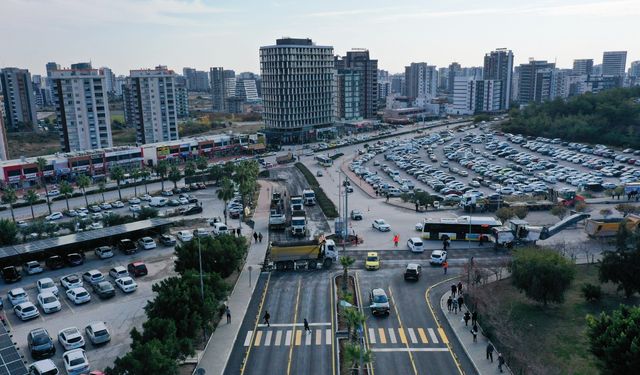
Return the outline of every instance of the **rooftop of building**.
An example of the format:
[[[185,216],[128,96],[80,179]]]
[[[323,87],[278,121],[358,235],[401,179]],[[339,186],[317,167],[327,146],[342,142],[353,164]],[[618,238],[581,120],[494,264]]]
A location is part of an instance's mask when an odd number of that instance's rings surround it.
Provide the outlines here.
[[[269,48],[294,47],[301,47],[322,48],[333,48],[333,46],[325,46],[317,45],[309,38],[296,38],[284,37],[276,40],[276,44],[274,45],[261,46],[260,49]]]

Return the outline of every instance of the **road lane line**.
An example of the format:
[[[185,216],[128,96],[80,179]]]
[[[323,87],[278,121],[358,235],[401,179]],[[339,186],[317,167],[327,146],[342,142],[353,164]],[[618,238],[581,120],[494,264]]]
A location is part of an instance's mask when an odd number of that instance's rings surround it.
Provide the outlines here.
[[[390,285],[389,287],[389,295],[391,304],[393,307],[396,314],[395,314],[399,324],[399,332],[401,332],[401,339],[404,334],[403,325],[400,314],[394,299],[392,290]],[[417,367],[414,360],[412,353],[409,349],[409,345],[408,344],[405,336],[403,341],[407,350],[414,374],[418,375]]]
[[[422,328],[418,328],[418,332],[421,340],[423,344],[428,344],[428,341],[427,336],[424,329]]]
[[[364,346],[367,351],[370,346],[369,342],[368,331],[366,321],[366,317],[363,322],[364,342]],[[355,289],[357,294],[358,300],[363,301],[360,290],[359,277],[359,272],[355,272]],[[374,367],[373,364],[373,360],[367,363],[370,375],[375,375]],[[362,303],[361,301],[360,311],[362,313]]]
[[[440,348],[372,348],[371,351],[376,352],[445,352],[449,351],[447,347],[442,347]]]
[[[300,346],[301,344],[302,332],[301,330],[297,330],[295,333],[295,346]]]
[[[407,340],[406,336],[402,327],[401,326],[398,330],[400,338],[401,343],[406,344],[407,344]]]
[[[396,344],[397,342],[397,341],[394,329],[392,328],[388,328],[388,332],[390,341],[392,344]]]
[[[322,338],[321,334],[322,330],[318,329],[316,329],[315,332],[315,345],[321,345],[322,343],[321,337]]]
[[[254,346],[260,346],[261,339],[262,337],[263,331],[257,331],[255,335]]]
[[[289,346],[291,344],[291,340],[292,332],[291,330],[287,330],[286,333],[285,342],[285,346]]]
[[[305,331],[305,346],[310,346],[312,342],[312,335],[311,331]]]
[[[247,333],[244,343],[244,346],[247,347],[250,345],[253,333],[252,329],[251,331],[250,329]]]
[[[277,327],[283,327],[281,328],[290,327],[303,327],[305,323],[273,323],[269,325],[263,324],[258,324],[259,329],[260,328]],[[331,326],[330,322],[325,323],[321,322],[322,323],[309,323],[309,326],[313,327],[316,326]]]
[[[270,330],[268,331],[266,331],[266,333],[263,346],[270,346],[271,342],[272,335],[272,331]]]
[[[274,346],[280,346],[282,338],[282,331],[278,330],[276,333],[274,344]]]
[[[376,344],[376,341],[375,332],[373,328],[368,328],[369,334],[369,339],[371,344]]]
[[[380,340],[381,344],[386,344],[387,342],[385,332],[383,328],[378,328],[378,332],[380,337]]]
[[[442,339],[442,341],[444,344],[448,344],[449,342],[449,341],[443,329],[442,328],[438,328],[438,331]]]
[[[293,322],[297,322],[298,310],[300,297],[301,283],[302,278],[300,277],[298,281],[296,300],[294,312],[294,317]],[[294,345],[290,345],[290,347],[287,365],[287,370],[286,374],[289,375],[291,374],[291,368],[293,348]],[[294,335],[296,340],[295,341],[296,346],[300,344],[299,340],[301,331],[296,331],[296,327],[294,325],[293,329]]]
[[[431,339],[433,343],[438,344],[439,342],[439,341],[433,329],[432,328],[428,328],[428,332]]]
[[[71,305],[68,302],[66,298],[60,298],[70,310],[73,313],[71,314],[75,314],[75,312]]]
[[[325,345],[332,345],[333,347],[332,331],[331,329],[326,329],[325,332]]]
[[[416,336],[413,328],[408,328],[408,331],[410,338],[412,344],[416,344],[417,342],[417,338]]]
[[[269,273],[266,280],[265,285],[259,306],[258,307],[258,311],[255,320],[254,328],[253,332],[257,331],[257,326],[260,320],[261,314],[264,304],[270,281],[271,273]],[[245,371],[248,362],[252,347],[253,346],[249,345],[245,354],[243,362],[241,369],[240,374],[243,375]]]

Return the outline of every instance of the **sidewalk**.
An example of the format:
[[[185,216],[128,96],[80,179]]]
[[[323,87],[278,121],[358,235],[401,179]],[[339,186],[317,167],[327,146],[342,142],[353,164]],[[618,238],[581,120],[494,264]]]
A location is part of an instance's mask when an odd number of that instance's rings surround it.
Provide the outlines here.
[[[496,346],[493,355],[493,363],[486,358],[486,348],[489,341],[482,333],[481,327],[479,327],[479,332],[477,336],[477,342],[473,343],[473,338],[471,332],[472,325],[470,320],[468,326],[465,326],[463,319],[464,314],[467,310],[466,306],[456,314],[447,310],[446,302],[452,291],[448,291],[441,297],[440,306],[446,318],[448,323],[478,374],[482,375],[487,374],[500,374],[497,365],[498,363],[497,358],[500,349]],[[513,374],[506,363],[503,367],[503,374]]]
[[[254,218],[255,223],[254,230],[266,235],[262,243],[255,244],[251,235],[252,231],[245,231],[245,235],[252,244],[251,244],[244,267],[227,301],[232,316],[231,323],[227,325],[225,316],[221,319],[217,327],[200,356],[198,366],[206,370],[207,374],[223,374],[247,310],[259,276],[261,265],[264,260],[269,240],[268,235],[268,225],[271,183],[261,180],[261,190]],[[251,288],[249,284],[250,271],[247,267],[252,267],[251,275],[252,279]]]

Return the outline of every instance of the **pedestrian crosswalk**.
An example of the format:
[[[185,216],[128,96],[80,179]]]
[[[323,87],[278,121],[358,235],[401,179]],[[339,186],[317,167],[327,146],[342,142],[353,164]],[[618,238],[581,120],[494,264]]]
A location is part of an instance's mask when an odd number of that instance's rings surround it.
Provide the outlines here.
[[[284,325],[280,327],[260,327],[256,330],[247,330],[243,346],[265,347],[274,346],[316,346],[331,345],[334,336],[331,328],[319,326],[312,327],[308,333],[301,328],[293,329],[292,325]],[[419,327],[415,328],[399,327],[377,328],[367,327],[367,337],[370,344],[375,346],[394,345],[439,345],[448,344],[448,338],[442,328],[425,328]]]

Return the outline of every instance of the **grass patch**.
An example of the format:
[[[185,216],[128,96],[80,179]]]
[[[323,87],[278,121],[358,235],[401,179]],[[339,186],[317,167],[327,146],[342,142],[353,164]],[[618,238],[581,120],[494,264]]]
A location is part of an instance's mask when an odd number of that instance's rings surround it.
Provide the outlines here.
[[[294,164],[298,170],[302,173],[312,189],[314,190],[316,197],[316,201],[320,206],[323,212],[327,219],[333,219],[338,217],[338,213],[334,203],[327,197],[324,191],[320,186],[316,178],[308,169],[304,164],[298,162]]]
[[[114,146],[127,145],[131,145],[136,143],[136,129],[132,128],[123,128],[121,129],[112,129],[112,137]]]
[[[498,350],[503,352],[509,365],[515,373],[538,374],[572,374],[595,375],[599,373],[595,363],[595,358],[588,352],[589,344],[586,334],[586,315],[612,311],[622,304],[638,305],[640,298],[625,299],[623,295],[616,292],[615,284],[602,284],[602,299],[598,302],[586,302],[580,290],[585,283],[598,284],[598,268],[594,265],[581,265],[576,267],[576,278],[566,294],[564,304],[544,306],[528,299],[511,285],[511,280],[507,279],[480,287],[472,292],[473,297],[471,302],[477,306],[480,323],[485,334],[497,343]]]

